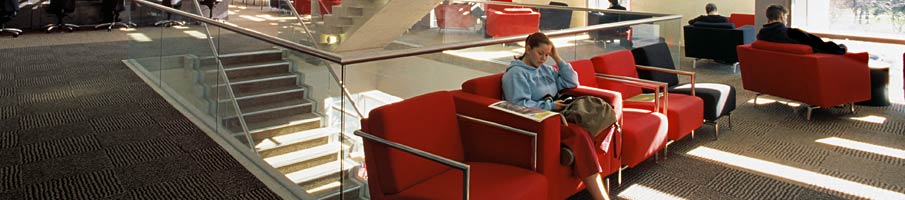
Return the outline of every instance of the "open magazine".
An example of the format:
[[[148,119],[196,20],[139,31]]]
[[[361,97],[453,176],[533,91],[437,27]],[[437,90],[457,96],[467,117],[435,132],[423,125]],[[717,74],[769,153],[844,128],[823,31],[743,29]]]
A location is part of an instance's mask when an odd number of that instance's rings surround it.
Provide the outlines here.
[[[503,111],[523,117],[539,122],[544,120],[552,116],[560,115],[559,113],[525,106],[511,103],[506,101],[499,101],[499,102],[492,104],[488,107]]]

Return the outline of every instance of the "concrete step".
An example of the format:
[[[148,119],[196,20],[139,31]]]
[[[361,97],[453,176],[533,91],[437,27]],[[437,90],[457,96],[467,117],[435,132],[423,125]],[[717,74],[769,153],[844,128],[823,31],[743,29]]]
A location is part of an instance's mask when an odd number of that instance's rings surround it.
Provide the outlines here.
[[[270,74],[277,74],[291,72],[290,66],[290,62],[280,61],[275,62],[271,61],[269,62],[262,62],[250,63],[236,64],[225,66],[224,68],[228,77],[232,81],[239,79],[244,79],[252,77],[258,77]],[[206,66],[203,74],[202,75],[206,83],[211,84],[216,83],[219,79],[219,71],[216,66]]]
[[[224,54],[220,55],[220,59],[221,63],[225,66],[237,64],[248,63],[269,62],[282,61],[283,59],[282,54],[284,53],[280,50],[273,49],[275,50],[269,50],[248,52],[228,54]],[[202,58],[199,66],[216,66],[216,60],[211,57],[209,58]]]
[[[256,144],[257,152],[269,163],[276,168],[286,167],[292,164],[319,157],[331,152],[338,153],[340,149],[340,144],[331,144],[329,141],[330,136],[338,132],[330,132],[333,130],[325,130],[314,129],[270,138],[261,141]],[[332,159],[336,161],[339,157]]]
[[[356,181],[347,181],[344,183],[339,182],[341,181],[336,181],[308,190],[309,194],[316,196],[320,200],[353,200],[364,199],[360,197],[360,191],[362,187],[366,187],[364,184]],[[341,198],[339,188],[341,186],[343,186],[342,199]]]
[[[297,84],[298,80],[298,76],[296,74],[289,72],[283,72],[285,73],[274,74],[270,74],[232,79],[230,81],[233,91],[237,97],[248,96],[261,93],[259,91],[269,88],[276,88],[299,87]],[[213,98],[215,94],[210,92],[213,92],[219,90],[220,94],[228,94],[225,88],[225,84],[216,84],[218,85],[213,85],[206,95]]]
[[[244,117],[250,131],[255,139],[262,137],[257,135],[266,130],[289,128],[291,129],[286,131],[296,132],[320,127],[321,116],[301,109],[289,109],[269,113],[249,116]],[[234,132],[242,132],[242,130],[238,118],[233,116],[224,118],[224,122],[228,129]]]
[[[358,166],[357,162],[343,158],[342,165],[340,161],[335,161],[331,162],[307,169],[287,174],[285,175],[293,182],[303,187],[303,189],[308,190],[340,180],[343,172]]]
[[[350,26],[354,24],[354,20],[352,20],[356,17],[340,16],[329,14],[328,14],[324,16],[324,24],[337,25],[348,25]]]

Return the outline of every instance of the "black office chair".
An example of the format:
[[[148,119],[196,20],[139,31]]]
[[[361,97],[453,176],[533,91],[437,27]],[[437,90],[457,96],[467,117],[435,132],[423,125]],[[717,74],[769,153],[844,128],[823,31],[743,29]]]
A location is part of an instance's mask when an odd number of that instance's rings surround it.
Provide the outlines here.
[[[6,23],[16,16],[17,12],[19,8],[18,0],[3,0],[0,3],[0,34],[5,33],[11,33],[14,37],[18,37],[23,32],[20,29],[8,28],[5,27]]]
[[[120,14],[125,8],[125,0],[103,0],[102,5],[101,11],[101,15],[103,18],[103,23],[95,26],[95,29],[99,29],[105,27],[107,28],[107,31],[111,31],[115,27],[129,28],[137,26],[133,23],[129,22],[122,22],[119,18]]]
[[[154,26],[163,26],[167,27],[176,26],[181,26],[186,24],[186,22],[185,21],[177,20],[173,20],[172,17],[172,13],[167,13],[167,18],[166,20],[162,20],[154,23]],[[182,5],[182,0],[162,0],[161,5],[176,9],[180,9]]]
[[[570,10],[552,9],[546,8],[538,9],[541,15],[539,26],[539,30],[557,30],[566,29],[570,27],[570,23],[572,18],[572,11]],[[559,2],[551,1],[548,5],[557,6],[563,6],[568,7],[568,4]]]
[[[68,24],[64,23],[63,19],[71,13],[75,11],[76,4],[76,0],[50,0],[50,4],[47,8],[47,13],[54,14],[57,18],[57,23],[45,26],[45,32],[49,33],[57,29],[66,31],[67,32],[72,32],[78,29],[79,26],[72,24]]]

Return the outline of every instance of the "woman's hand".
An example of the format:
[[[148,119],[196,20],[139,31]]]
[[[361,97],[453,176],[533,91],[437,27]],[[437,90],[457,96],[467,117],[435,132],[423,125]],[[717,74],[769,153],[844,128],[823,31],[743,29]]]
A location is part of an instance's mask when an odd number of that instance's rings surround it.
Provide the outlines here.
[[[559,63],[563,61],[562,60],[560,56],[558,54],[555,46],[551,44],[551,50],[550,57],[554,59],[555,63]]]
[[[568,104],[565,104],[563,100],[555,100],[557,101],[553,101],[554,105],[554,110],[552,111],[559,111],[563,110],[566,106]]]

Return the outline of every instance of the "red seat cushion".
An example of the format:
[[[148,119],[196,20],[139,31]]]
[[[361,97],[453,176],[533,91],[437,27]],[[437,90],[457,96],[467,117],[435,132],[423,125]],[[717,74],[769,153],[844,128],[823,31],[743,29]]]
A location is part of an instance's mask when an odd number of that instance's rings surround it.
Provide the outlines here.
[[[470,199],[480,200],[485,199],[547,199],[547,182],[545,177],[532,171],[526,169],[505,165],[477,162],[467,162],[470,166]],[[391,199],[462,199],[462,171],[455,169],[449,169],[441,174],[423,182],[416,184],[404,192],[391,196]]]
[[[666,145],[668,121],[665,116],[660,113],[654,113],[649,110],[645,110],[629,108],[623,109],[624,124],[622,128],[624,137],[622,147],[622,164],[633,167],[650,157]]]
[[[673,140],[678,140],[688,135],[692,131],[700,127],[703,123],[703,100],[698,97],[688,95],[671,93],[668,95],[667,116],[669,123],[668,139]],[[649,110],[653,109],[653,103],[647,102],[636,102],[626,101],[623,106],[626,108],[636,108]]]
[[[455,107],[452,96],[449,92],[441,91],[415,97],[399,102],[383,106],[371,111],[368,120],[369,124],[368,129],[373,135],[456,161],[464,161],[464,157]],[[370,159],[376,159],[383,162],[375,162],[378,166],[373,166],[379,175],[383,192],[388,193],[396,193],[436,175],[443,173],[447,170],[446,166],[405,152],[379,145],[365,145],[366,150],[370,147],[376,155],[368,155]]]

